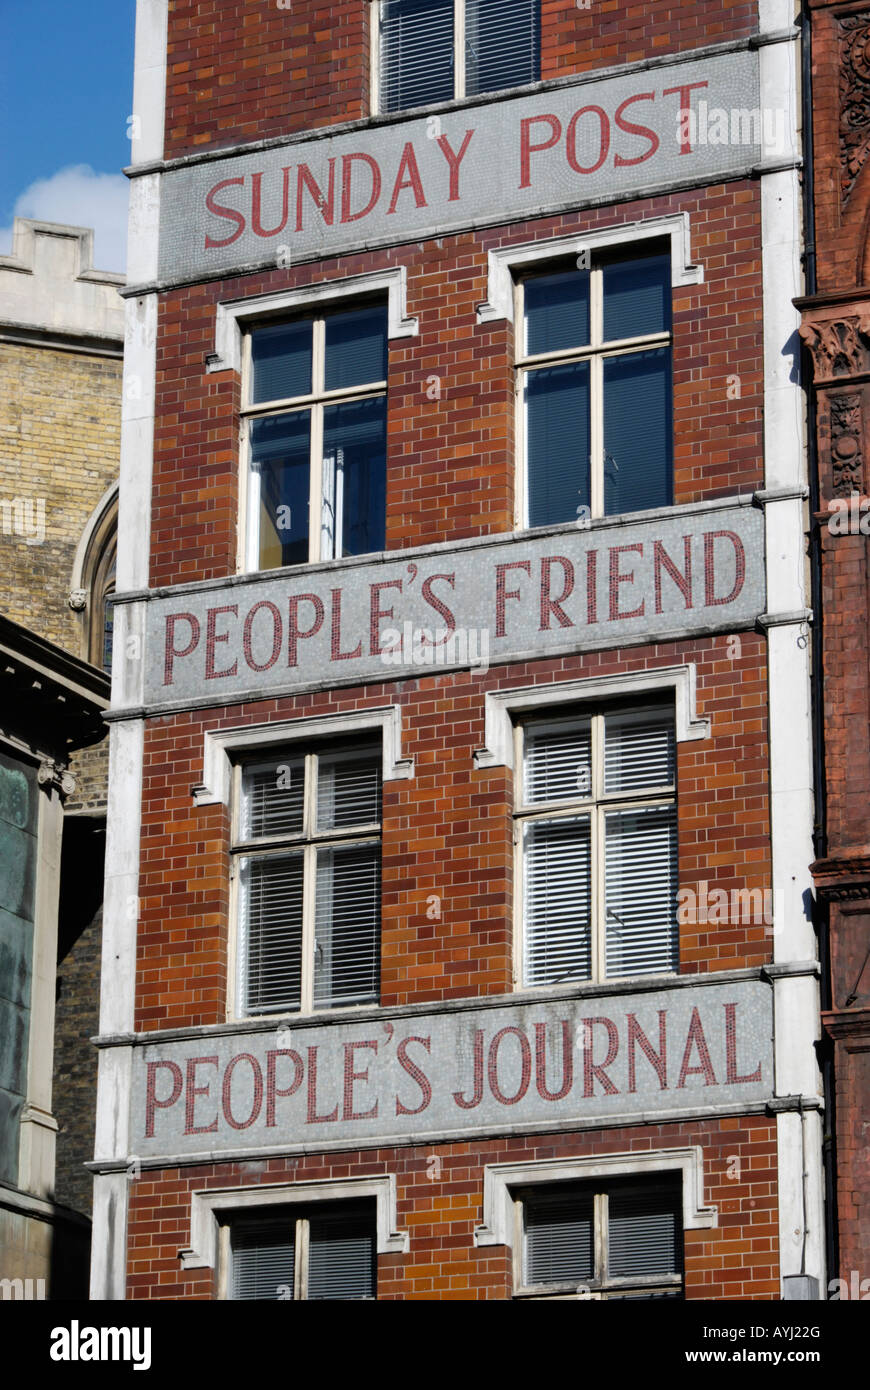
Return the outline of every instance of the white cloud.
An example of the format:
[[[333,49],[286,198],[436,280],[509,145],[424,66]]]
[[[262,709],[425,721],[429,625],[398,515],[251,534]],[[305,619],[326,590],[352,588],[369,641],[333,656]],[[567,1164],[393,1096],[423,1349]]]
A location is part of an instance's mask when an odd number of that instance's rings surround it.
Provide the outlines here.
[[[18,196],[14,208],[14,215],[90,228],[94,228],[94,265],[96,269],[124,272],[126,264],[126,245],[129,186],[127,178],[121,174],[98,173],[88,165],[80,164],[62,168],[49,178],[35,181]],[[12,226],[0,229],[0,254],[10,254],[12,247]]]

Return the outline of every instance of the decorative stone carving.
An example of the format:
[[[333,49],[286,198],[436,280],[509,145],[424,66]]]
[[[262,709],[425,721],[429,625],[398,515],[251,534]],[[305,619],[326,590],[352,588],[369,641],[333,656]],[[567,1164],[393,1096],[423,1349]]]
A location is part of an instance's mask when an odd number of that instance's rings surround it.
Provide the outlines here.
[[[849,497],[853,492],[863,493],[863,456],[861,433],[861,395],[852,393],[838,393],[830,395],[830,426],[832,473],[832,492],[835,497]]]
[[[76,780],[64,764],[59,763],[52,759],[45,759],[38,768],[37,779],[39,785],[48,789],[56,789],[63,796],[68,796],[76,790]]]
[[[838,21],[840,61],[840,110],[839,123],[842,205],[846,207],[857,179],[870,153],[870,15],[866,13],[841,17]]]
[[[84,611],[87,605],[88,591],[84,588],[70,590],[68,597],[68,605],[73,612],[80,612]]]
[[[815,381],[856,375],[870,371],[870,316],[866,312],[829,320],[803,321],[799,330],[813,357]]]

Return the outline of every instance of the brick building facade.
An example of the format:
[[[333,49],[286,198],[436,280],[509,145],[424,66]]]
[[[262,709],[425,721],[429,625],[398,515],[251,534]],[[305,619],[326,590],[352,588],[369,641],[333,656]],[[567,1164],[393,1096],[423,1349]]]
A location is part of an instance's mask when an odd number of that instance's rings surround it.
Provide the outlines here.
[[[866,430],[870,360],[868,329],[870,258],[867,235],[868,184],[866,163],[870,134],[866,105],[870,76],[867,59],[870,19],[866,6],[811,4],[813,272],[802,300],[801,333],[807,347],[813,438],[813,505],[822,620],[823,722],[819,745],[824,774],[824,820],[812,869],[823,925],[826,967],[823,988],[823,1017],[830,1070],[831,1165],[835,1186],[833,1277],[843,1280],[838,1297],[854,1297],[870,1261],[869,1196],[866,1117],[870,1070],[870,977],[867,970],[870,942],[867,788],[870,778],[865,731],[870,713],[868,702],[867,610],[868,606]]]
[[[802,246],[798,135],[799,32],[784,4],[584,9],[566,0],[308,5],[303,21],[274,6],[139,0],[127,322],[117,618],[126,659],[114,665],[92,1292],[94,1298],[818,1298],[825,1276],[818,969],[809,900],[813,818],[804,409],[796,353]]]

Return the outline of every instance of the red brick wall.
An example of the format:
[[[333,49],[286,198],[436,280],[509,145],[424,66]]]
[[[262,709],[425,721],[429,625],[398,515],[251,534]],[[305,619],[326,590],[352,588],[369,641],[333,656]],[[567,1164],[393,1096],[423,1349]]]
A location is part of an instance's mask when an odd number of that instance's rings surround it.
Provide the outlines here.
[[[513,331],[508,323],[477,324],[476,306],[487,298],[487,253],[491,249],[684,211],[691,217],[693,258],[704,267],[704,284],[674,288],[674,339],[675,502],[688,502],[762,487],[762,435],[760,213],[758,184],[738,182],[442,239],[442,245],[428,242],[178,290],[161,296],[158,339],[151,577],[152,586],[222,577],[235,571],[238,482],[239,380],[234,372],[206,373],[205,356],[214,351],[215,306],[219,301],[296,288],[396,265],[408,266],[408,313],[419,318],[419,336],[390,343],[388,431],[387,547],[394,549],[508,530],[513,526],[514,434]],[[441,398],[426,387],[437,376]]]
[[[841,86],[843,81],[844,33],[839,22],[842,17],[867,13],[867,5],[836,5],[810,0],[812,11],[812,60],[814,167],[814,205],[815,209],[818,293],[845,289],[870,284],[870,267],[868,263],[867,212],[870,195],[870,161],[866,161],[851,189],[843,181],[840,153]],[[850,116],[864,125],[866,135],[870,136],[870,125],[854,107]]]
[[[165,153],[168,158],[360,119],[369,115],[369,0],[309,0],[280,10],[274,0],[173,0],[169,21]],[[542,78],[546,80],[655,57],[679,47],[686,50],[749,35],[757,31],[756,6],[743,0],[672,4],[670,0],[649,0],[644,5],[595,0],[584,10],[572,0],[542,0]]]
[[[213,1164],[144,1173],[130,1188],[128,1295],[129,1299],[211,1299],[216,1295],[213,1270],[181,1270],[178,1252],[190,1243],[190,1192],[241,1186],[396,1174],[398,1227],[410,1233],[408,1253],[378,1256],[378,1298],[387,1300],[504,1299],[511,1297],[510,1253],[505,1246],[474,1247],[473,1229],[482,1222],[483,1166],[699,1145],[703,1151],[705,1204],[719,1210],[716,1227],[685,1232],[686,1297],[690,1299],[776,1300],[779,1296],[775,1121],[760,1116],[542,1136],[504,1138],[497,1141],[376,1150],[236,1164]]]
[[[765,641],[752,632],[736,640],[724,637],[493,668],[486,675],[446,674],[397,684],[336,691],[152,719],[146,725],[138,946],[137,1027],[142,1029],[219,1023],[225,1019],[230,826],[224,806],[194,807],[189,788],[201,781],[204,731],[397,703],[402,709],[403,756],[415,758],[415,778],[385,784],[383,814],[382,1004],[391,1005],[505,992],[511,989],[512,894],[511,775],[506,769],[474,770],[472,755],[484,742],[484,693],[488,690],[610,674],[693,661],[698,665],[698,712],[712,719],[712,737],[678,744],[679,861],[681,886],[731,889],[769,886]],[[683,973],[756,966],[771,958],[772,941],[763,922],[683,925],[679,957]],[[441,922],[426,917],[427,897],[441,897]]]

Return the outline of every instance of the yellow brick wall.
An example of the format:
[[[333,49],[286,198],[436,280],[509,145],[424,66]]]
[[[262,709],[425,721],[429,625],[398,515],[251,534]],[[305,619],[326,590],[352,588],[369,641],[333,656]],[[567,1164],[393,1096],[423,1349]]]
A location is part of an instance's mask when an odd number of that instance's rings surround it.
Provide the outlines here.
[[[68,599],[77,547],[92,513],[119,472],[122,362],[118,359],[0,342],[0,612],[80,658],[87,659],[85,617],[70,610]],[[99,746],[76,753],[69,764],[78,786],[66,804],[67,811],[104,807],[108,764],[108,737]],[[33,505],[20,519],[9,515],[1,503],[19,499]],[[44,511],[44,538],[40,538],[40,503]]]
[[[76,550],[88,519],[120,469],[121,360],[0,342],[0,503],[20,498],[44,505],[44,540],[30,545],[22,535],[8,533],[9,519],[0,505],[0,608],[4,615],[80,657],[84,656],[82,618],[69,610],[68,599]],[[38,512],[26,514],[38,531]]]

